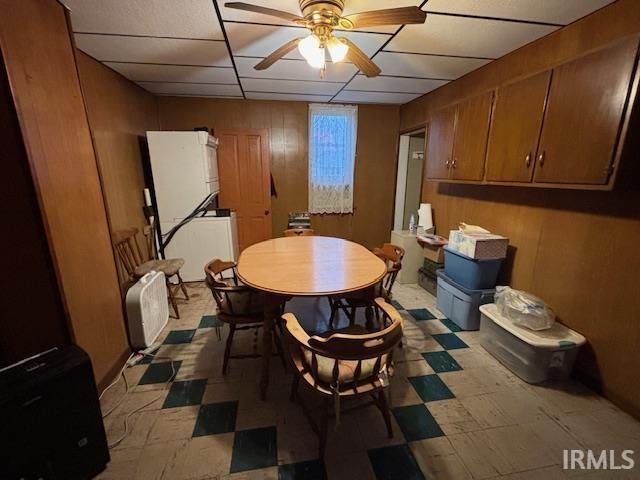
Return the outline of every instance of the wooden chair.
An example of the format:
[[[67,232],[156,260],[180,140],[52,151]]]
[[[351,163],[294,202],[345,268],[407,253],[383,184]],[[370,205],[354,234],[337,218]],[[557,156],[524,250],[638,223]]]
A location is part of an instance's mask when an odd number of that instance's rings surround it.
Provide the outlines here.
[[[159,271],[165,274],[168,293],[169,298],[177,318],[180,318],[179,312],[175,298],[174,289],[180,288],[185,296],[186,300],[189,300],[189,296],[183,281],[180,275],[180,270],[184,264],[184,259],[180,258],[162,259],[147,258],[152,255],[144,256],[138,242],[137,237],[139,231],[136,227],[113,232],[112,239],[115,251],[124,270],[132,281],[136,281],[151,271]],[[178,281],[177,288],[173,286],[169,279],[175,276]]]
[[[354,408],[341,410],[340,403],[344,400],[366,395],[370,396],[373,400],[360,406],[376,405],[380,411],[387,428],[389,438],[393,438],[393,433],[388,404],[384,390],[389,384],[389,378],[393,373],[393,349],[402,339],[402,319],[398,312],[382,298],[377,298],[375,302],[388,320],[388,326],[379,332],[357,335],[336,332],[325,338],[318,336],[310,336],[303,330],[295,316],[289,313],[283,315],[289,335],[290,353],[294,366],[294,376],[290,398],[293,402],[299,397],[304,412],[319,440],[320,458],[324,457],[330,406],[333,399],[335,416],[348,412]],[[298,395],[300,379],[322,397],[322,402],[319,423],[314,419],[311,411]],[[336,427],[339,423],[339,416],[336,420]]]
[[[309,228],[294,228],[292,229],[288,229],[284,230],[283,235],[284,237],[305,236],[314,236],[314,230]]]
[[[222,368],[222,374],[226,376],[229,359],[252,358],[262,357],[261,353],[245,354],[231,354],[234,335],[237,330],[245,330],[252,329],[257,330],[263,326],[264,311],[263,313],[264,299],[262,294],[245,285],[240,285],[237,279],[236,264],[230,261],[223,261],[215,258],[204,267],[206,284],[211,291],[218,309],[217,318],[223,322],[229,324],[229,332],[226,343]],[[273,336],[277,352],[280,356],[283,364],[286,368],[283,352],[279,336],[274,330]],[[234,272],[232,281],[226,281],[221,274],[230,269]]]
[[[405,250],[401,247],[390,243],[386,243],[380,248],[375,248],[372,252],[384,261],[387,267],[387,272],[381,281],[376,285],[364,291],[354,293],[350,295],[337,297],[332,296],[328,297],[331,308],[331,315],[328,323],[332,327],[335,318],[339,310],[343,310],[352,325],[354,324],[356,316],[357,308],[365,308],[365,314],[368,324],[372,323],[374,308],[373,299],[377,297],[383,297],[387,302],[391,302],[391,292],[399,271],[402,269],[402,260],[405,254]]]

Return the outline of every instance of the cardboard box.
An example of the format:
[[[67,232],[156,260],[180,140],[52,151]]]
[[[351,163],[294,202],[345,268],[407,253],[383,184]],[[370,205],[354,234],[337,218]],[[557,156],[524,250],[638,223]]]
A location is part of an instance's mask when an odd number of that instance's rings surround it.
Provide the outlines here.
[[[423,242],[423,256],[428,259],[434,262],[439,263],[444,263],[444,255],[443,246],[430,245]]]
[[[467,234],[460,230],[451,230],[449,237],[449,248],[462,254],[474,259],[505,258],[507,254],[508,238],[498,235],[487,233],[471,233]]]

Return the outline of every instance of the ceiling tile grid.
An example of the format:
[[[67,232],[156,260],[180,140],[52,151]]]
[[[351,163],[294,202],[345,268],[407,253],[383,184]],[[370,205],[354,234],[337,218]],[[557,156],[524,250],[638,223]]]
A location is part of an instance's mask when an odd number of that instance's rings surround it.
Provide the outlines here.
[[[367,78],[350,62],[328,63],[322,79],[318,70],[309,66],[296,49],[264,71],[254,70],[255,65],[285,42],[309,35],[308,30],[279,18],[225,7],[226,0],[192,0],[180,2],[168,0],[61,0],[71,11],[71,19],[77,47],[153,94],[164,95],[327,102],[403,104],[435,89],[609,4],[614,0],[353,0],[347,0],[343,15],[364,11],[417,5],[428,13],[424,24],[373,27],[354,31],[336,30],[336,36],[347,37],[361,48],[383,71],[377,78]],[[300,15],[298,0],[250,0],[246,2]]]

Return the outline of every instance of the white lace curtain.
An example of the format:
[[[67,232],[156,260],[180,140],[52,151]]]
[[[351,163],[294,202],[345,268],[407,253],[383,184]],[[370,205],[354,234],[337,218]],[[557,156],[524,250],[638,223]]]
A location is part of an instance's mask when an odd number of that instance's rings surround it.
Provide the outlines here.
[[[309,109],[309,212],[314,213],[353,213],[353,183],[356,148],[357,126],[357,106],[353,106],[318,104],[310,104]]]

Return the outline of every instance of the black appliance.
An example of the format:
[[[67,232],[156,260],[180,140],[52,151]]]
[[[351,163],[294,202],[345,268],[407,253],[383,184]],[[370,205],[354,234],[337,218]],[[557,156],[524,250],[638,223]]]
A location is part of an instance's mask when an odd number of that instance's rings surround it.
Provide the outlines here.
[[[22,479],[27,480],[65,480],[90,479],[102,471],[110,460],[97,391],[89,356],[76,345],[49,350],[0,370],[0,478],[4,480]]]

